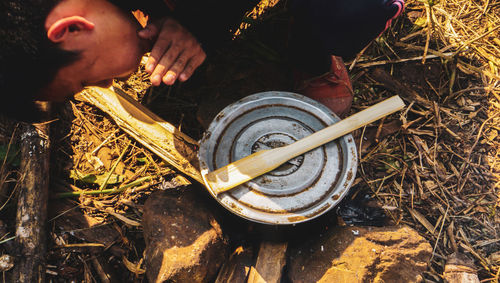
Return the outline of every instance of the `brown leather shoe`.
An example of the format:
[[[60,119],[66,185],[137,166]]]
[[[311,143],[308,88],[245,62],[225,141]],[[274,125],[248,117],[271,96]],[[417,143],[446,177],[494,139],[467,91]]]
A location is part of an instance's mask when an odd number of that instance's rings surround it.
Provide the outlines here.
[[[353,98],[353,88],[345,65],[341,57],[331,56],[332,60],[330,72],[317,77],[301,80],[295,91],[313,99],[323,104],[329,108],[340,117],[344,116],[349,112]]]

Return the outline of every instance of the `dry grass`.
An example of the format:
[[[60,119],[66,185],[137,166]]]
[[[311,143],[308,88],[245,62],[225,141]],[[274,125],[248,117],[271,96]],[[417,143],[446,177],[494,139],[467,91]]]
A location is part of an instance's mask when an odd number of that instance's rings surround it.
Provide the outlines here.
[[[402,130],[396,135],[390,135],[379,139],[378,143],[361,152],[360,176],[396,223],[404,223],[415,228],[428,239],[434,248],[431,267],[427,279],[440,280],[447,256],[456,251],[462,252],[474,259],[483,282],[498,282],[500,270],[500,217],[498,213],[500,202],[500,168],[499,164],[500,142],[498,135],[500,118],[499,57],[500,6],[498,2],[454,0],[434,3],[414,1],[407,3],[406,15],[411,20],[400,20],[386,36],[375,43],[353,62],[352,68],[356,78],[355,85],[359,92],[358,101],[369,105],[384,95],[381,86],[368,66],[379,65],[408,87],[417,91],[422,100],[411,104],[399,118],[402,122]],[[436,59],[423,59],[429,55]],[[385,128],[381,123],[379,129]]]

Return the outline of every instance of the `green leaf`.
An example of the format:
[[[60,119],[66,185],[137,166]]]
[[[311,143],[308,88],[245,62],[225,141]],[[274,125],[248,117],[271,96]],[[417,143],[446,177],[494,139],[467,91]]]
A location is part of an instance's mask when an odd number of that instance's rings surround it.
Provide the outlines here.
[[[0,145],[0,162],[4,162],[5,159],[5,164],[7,164],[15,166],[19,166],[20,164],[20,153],[19,155],[20,150],[19,146],[12,144],[10,145],[10,149],[8,145]]]
[[[70,174],[70,178],[71,178],[78,181],[90,184],[96,184],[100,186],[104,183],[107,177],[107,173],[103,174],[84,174],[75,170],[71,170]],[[115,174],[112,174],[109,179],[107,183],[109,185],[121,183],[123,182],[124,178],[123,176]]]

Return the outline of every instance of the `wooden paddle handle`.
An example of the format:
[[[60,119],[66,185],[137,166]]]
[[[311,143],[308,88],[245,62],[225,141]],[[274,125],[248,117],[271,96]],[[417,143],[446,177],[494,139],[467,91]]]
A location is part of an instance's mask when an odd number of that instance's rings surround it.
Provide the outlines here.
[[[254,178],[266,173],[278,167],[285,162],[293,158],[309,151],[328,142],[345,135],[361,127],[371,123],[379,119],[402,109],[405,105],[399,96],[394,96],[363,110],[349,117],[284,147],[260,151],[220,168],[203,176],[206,185],[215,195],[231,189]]]
[[[331,141],[347,134],[361,127],[371,123],[377,120],[393,113],[403,108],[405,104],[399,96],[394,96],[365,109],[319,131],[286,146],[288,155],[293,158]]]

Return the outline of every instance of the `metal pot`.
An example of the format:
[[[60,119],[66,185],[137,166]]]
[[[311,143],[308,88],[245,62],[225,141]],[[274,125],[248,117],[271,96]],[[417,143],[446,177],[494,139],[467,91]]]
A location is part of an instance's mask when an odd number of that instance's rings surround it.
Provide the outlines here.
[[[326,212],[336,206],[347,193],[355,177],[357,166],[357,154],[353,137],[350,134],[293,159],[272,171],[219,195],[213,195],[216,200],[233,213],[252,221],[268,224],[294,224],[310,220]],[[304,96],[294,93],[273,91],[258,93],[247,97],[228,106],[220,112],[212,122],[200,142],[199,158],[202,175],[263,149],[273,148],[289,144],[338,121],[338,117],[325,106]]]

